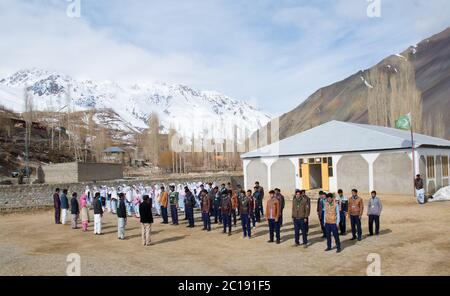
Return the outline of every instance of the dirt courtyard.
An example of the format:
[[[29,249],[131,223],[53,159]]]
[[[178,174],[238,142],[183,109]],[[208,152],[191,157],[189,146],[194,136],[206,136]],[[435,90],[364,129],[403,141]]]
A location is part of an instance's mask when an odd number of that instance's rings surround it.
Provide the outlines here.
[[[84,233],[79,229],[73,231],[69,225],[54,225],[53,211],[41,211],[0,215],[0,275],[66,275],[67,255],[71,253],[81,254],[81,275],[366,275],[368,253],[377,253],[381,257],[381,275],[450,275],[450,202],[437,202],[419,206],[411,197],[391,196],[381,196],[384,207],[381,219],[381,235],[367,237],[367,216],[363,217],[363,240],[359,242],[350,241],[351,233],[341,237],[343,250],[339,255],[335,251],[325,252],[326,240],[322,239],[313,201],[310,222],[309,248],[295,247],[293,239],[293,225],[290,216],[291,202],[287,200],[284,215],[285,224],[282,228],[280,245],[268,244],[268,228],[265,222],[252,229],[252,240],[243,239],[239,221],[231,236],[223,235],[219,225],[213,225],[213,230],[209,233],[201,230],[200,214],[196,213],[196,225],[194,229],[186,228],[185,220],[178,226],[160,224],[161,218],[156,218],[152,228],[152,246],[147,247],[141,246],[140,227],[137,218],[129,218],[126,233],[127,239],[123,241],[117,240],[116,215],[105,213],[103,221],[103,236],[94,236],[92,222],[89,226],[89,232]],[[368,196],[363,196],[366,205]]]

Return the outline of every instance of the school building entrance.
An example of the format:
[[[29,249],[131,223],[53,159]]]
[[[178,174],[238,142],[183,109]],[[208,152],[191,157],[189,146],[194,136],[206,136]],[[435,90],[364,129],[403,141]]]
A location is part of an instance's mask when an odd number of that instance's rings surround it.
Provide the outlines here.
[[[313,158],[303,158],[299,159],[299,166],[300,170],[299,175],[302,181],[302,188],[306,190],[320,189],[328,191],[329,189],[329,181],[330,173],[332,177],[332,157],[317,157]]]

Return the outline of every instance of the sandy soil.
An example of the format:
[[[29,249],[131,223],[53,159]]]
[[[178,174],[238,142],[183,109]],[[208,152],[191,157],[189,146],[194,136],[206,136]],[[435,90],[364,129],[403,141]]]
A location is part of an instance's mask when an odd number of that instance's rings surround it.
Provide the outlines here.
[[[54,225],[52,211],[40,211],[33,213],[19,213],[0,216],[0,275],[65,275],[67,266],[66,258],[69,253],[78,253],[81,257],[81,275],[365,275],[368,264],[367,257],[369,253],[378,253],[381,257],[381,274],[386,275],[450,275],[450,202],[430,203],[420,207],[409,197],[383,196],[384,210],[382,215],[380,236],[367,237],[367,217],[363,218],[363,240],[359,242],[350,241],[351,235],[342,236],[343,253],[325,252],[326,242],[321,236],[316,213],[311,214],[310,248],[294,247],[293,236],[293,226],[290,220],[290,201],[286,204],[285,223],[282,229],[282,241],[281,245],[267,244],[268,228],[266,223],[259,224],[253,231],[254,238],[243,240],[240,226],[233,230],[233,236],[222,235],[218,225],[213,225],[213,231],[208,233],[201,230],[198,213],[196,215],[197,225],[195,229],[186,228],[184,220],[180,226],[162,225],[157,217],[152,230],[152,246],[146,247],[141,245],[140,226],[136,218],[130,218],[127,227],[127,241],[117,240],[116,217],[111,214],[104,215],[103,236],[93,236],[91,224],[87,233],[71,229],[69,225]]]

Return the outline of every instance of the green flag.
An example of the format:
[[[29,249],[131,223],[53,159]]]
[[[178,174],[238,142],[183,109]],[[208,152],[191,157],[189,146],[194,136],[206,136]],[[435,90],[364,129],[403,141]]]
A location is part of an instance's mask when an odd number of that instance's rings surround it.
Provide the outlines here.
[[[398,129],[407,130],[411,130],[411,115],[409,112],[409,114],[401,116],[395,122],[395,127]]]

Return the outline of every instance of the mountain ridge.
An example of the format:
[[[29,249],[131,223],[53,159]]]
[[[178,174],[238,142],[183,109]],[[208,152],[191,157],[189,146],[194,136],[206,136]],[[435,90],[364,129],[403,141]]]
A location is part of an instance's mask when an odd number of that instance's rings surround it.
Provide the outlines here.
[[[149,83],[125,83],[110,81],[79,80],[63,74],[42,69],[32,68],[30,69],[22,70],[0,80],[0,104],[17,112],[23,111],[23,96],[25,87],[32,99],[36,109],[40,111],[49,110],[59,110],[68,104],[72,111],[86,111],[92,109],[109,109],[115,112],[124,122],[138,130],[146,129],[149,118],[154,113],[159,115],[162,132],[168,132],[171,127],[182,133],[198,135],[200,131],[192,121],[203,122],[205,126],[214,125],[220,125],[225,121],[232,122],[253,132],[265,124],[270,120],[270,116],[245,101],[239,101],[215,91],[200,91],[183,84]],[[67,98],[70,97],[69,104]]]
[[[393,127],[398,116],[412,112],[415,131],[433,136],[450,139],[450,117],[447,115],[450,111],[450,27],[445,30],[426,39],[415,45],[411,46],[399,54],[394,54],[389,56],[370,68],[359,71],[339,81],[321,88],[316,91],[298,106],[278,117],[280,129],[280,140],[332,120],[336,120],[370,124]]]

